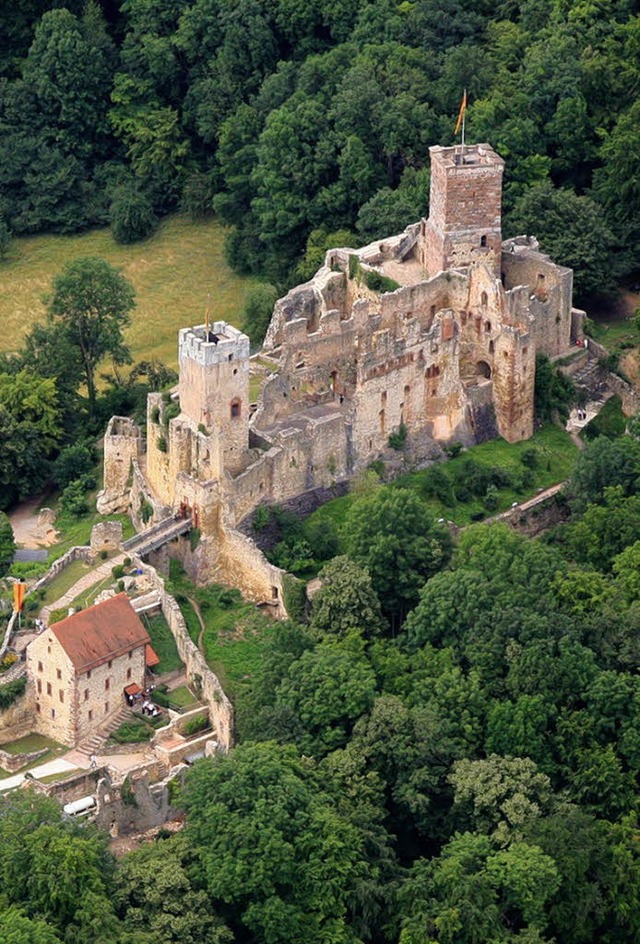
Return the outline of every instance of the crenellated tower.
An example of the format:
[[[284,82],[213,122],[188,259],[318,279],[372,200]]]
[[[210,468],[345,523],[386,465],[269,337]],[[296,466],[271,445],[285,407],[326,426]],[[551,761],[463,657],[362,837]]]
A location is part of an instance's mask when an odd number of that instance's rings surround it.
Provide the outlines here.
[[[451,147],[434,146],[429,149],[431,162],[430,215],[421,225],[420,254],[422,264],[430,277],[442,271],[466,267],[475,262],[485,262],[496,278],[500,278],[501,240],[501,202],[504,161],[488,144]]]

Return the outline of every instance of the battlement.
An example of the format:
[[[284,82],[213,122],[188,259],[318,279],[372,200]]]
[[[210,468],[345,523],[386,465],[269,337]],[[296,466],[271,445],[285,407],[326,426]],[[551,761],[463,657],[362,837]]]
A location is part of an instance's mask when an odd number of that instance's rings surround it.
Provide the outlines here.
[[[205,367],[227,363],[236,360],[248,359],[250,351],[250,339],[240,331],[224,321],[218,321],[209,325],[208,330],[206,325],[200,325],[181,329],[179,333],[179,360],[190,359]]]
[[[439,146],[431,146],[429,150],[432,167],[439,165],[449,169],[462,170],[467,167],[498,167],[501,173],[505,162],[487,143],[481,144],[445,147]]]

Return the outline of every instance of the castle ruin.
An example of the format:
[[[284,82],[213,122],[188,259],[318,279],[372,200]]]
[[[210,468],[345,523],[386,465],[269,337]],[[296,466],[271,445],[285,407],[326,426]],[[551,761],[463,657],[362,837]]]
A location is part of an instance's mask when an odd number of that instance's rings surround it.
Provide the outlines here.
[[[105,510],[126,499],[138,528],[148,527],[169,515],[189,515],[199,534],[199,544],[182,539],[173,551],[196,580],[226,582],[282,613],[282,575],[236,527],[260,504],[285,501],[307,491],[349,479],[385,452],[390,434],[406,427],[414,454],[456,439],[468,444],[500,435],[512,443],[532,436],[536,352],[555,357],[568,352],[581,327],[580,313],[572,309],[572,271],[555,265],[529,236],[502,242],[501,226],[502,160],[487,144],[463,147],[431,147],[430,215],[401,233],[358,249],[330,249],[318,273],[277,301],[261,355],[271,371],[255,403],[251,404],[249,338],[223,321],[181,329],[179,335],[179,383],[176,400],[152,393],[148,400],[146,457],[136,430],[128,423],[113,419],[105,440],[105,489],[99,500]],[[130,462],[125,486],[123,459]]]

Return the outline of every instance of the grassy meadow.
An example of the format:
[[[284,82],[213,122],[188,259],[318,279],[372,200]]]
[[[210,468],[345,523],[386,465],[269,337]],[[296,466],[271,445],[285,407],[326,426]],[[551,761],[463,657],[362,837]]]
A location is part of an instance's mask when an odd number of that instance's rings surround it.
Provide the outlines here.
[[[247,293],[256,281],[234,274],[225,261],[223,250],[225,230],[217,220],[194,221],[183,215],[174,215],[163,220],[154,235],[142,242],[131,246],[121,246],[115,243],[108,228],[96,230],[73,236],[41,235],[14,240],[12,251],[7,261],[0,263],[0,319],[3,329],[0,339],[0,351],[19,350],[23,338],[33,323],[44,319],[46,310],[43,296],[50,292],[53,277],[58,274],[66,263],[80,256],[100,256],[121,270],[135,287],[137,303],[126,337],[135,360],[156,358],[173,367],[177,367],[177,333],[180,327],[203,322],[207,303],[207,294],[211,293],[211,319],[226,320],[238,326]]]

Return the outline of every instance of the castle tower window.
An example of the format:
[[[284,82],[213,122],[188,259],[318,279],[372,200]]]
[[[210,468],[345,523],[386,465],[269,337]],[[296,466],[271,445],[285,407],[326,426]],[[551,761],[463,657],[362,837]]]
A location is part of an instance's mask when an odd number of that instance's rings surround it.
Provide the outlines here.
[[[241,400],[237,399],[232,400],[230,406],[230,415],[231,419],[240,418],[241,414]]]
[[[409,395],[410,393],[411,388],[408,384],[404,386],[404,393],[405,397]]]
[[[476,366],[477,375],[484,378],[489,379],[491,378],[491,369],[489,365],[484,361],[479,361]]]
[[[51,683],[47,682],[47,695],[49,695],[49,697],[52,693],[52,688]]]
[[[55,720],[56,716],[56,712],[55,709],[51,709],[51,718]]]
[[[109,703],[107,700],[104,705],[104,713],[107,714],[109,713]]]
[[[480,244],[481,248],[486,248],[487,246],[487,237],[486,235],[482,235],[480,240]]]
[[[485,324],[485,332],[490,334],[492,326],[490,321],[486,321]]]
[[[432,305],[430,309],[430,313],[431,317],[434,317],[436,313],[436,305]]]
[[[278,600],[279,596],[279,591],[277,586],[272,586],[271,590],[272,594],[272,599],[277,600]]]
[[[233,354],[229,354],[228,357],[228,362],[231,362],[233,359]]]
[[[384,391],[381,394],[381,406],[385,406],[387,402],[387,393],[388,392]]]
[[[482,307],[486,307],[488,302],[488,298],[487,293],[483,291],[481,294],[481,305]]]
[[[383,408],[379,413],[380,432],[383,436],[385,433],[385,411]]]
[[[494,353],[494,342],[492,339],[489,343],[489,353],[492,354]]]
[[[93,717],[93,711],[94,710],[90,709],[88,711],[88,720],[91,721],[92,721]]]

